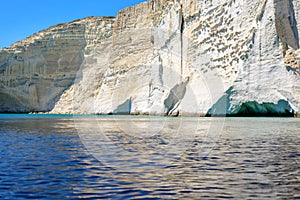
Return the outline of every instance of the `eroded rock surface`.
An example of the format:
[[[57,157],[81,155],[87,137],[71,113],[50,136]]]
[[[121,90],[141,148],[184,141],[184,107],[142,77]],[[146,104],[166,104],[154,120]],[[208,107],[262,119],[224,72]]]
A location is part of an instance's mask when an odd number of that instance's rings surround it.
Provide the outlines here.
[[[2,49],[0,53],[0,109],[1,112],[33,112],[48,111],[52,110],[64,91],[73,85],[75,79],[81,66],[85,61],[87,56],[91,50],[94,50],[94,45],[101,43],[102,40],[111,37],[111,28],[114,20],[110,18],[95,18],[91,17],[79,21],[75,21],[67,24],[61,24],[40,32],[12,45],[11,47]]]
[[[52,27],[15,44],[11,47],[0,51],[0,112],[20,112],[49,111],[55,113],[133,114],[174,115],[243,115],[286,116],[299,115],[300,103],[300,51],[299,47],[300,15],[300,0],[228,0],[218,1],[188,0],[151,0],[125,9],[119,12],[116,18],[89,18]]]

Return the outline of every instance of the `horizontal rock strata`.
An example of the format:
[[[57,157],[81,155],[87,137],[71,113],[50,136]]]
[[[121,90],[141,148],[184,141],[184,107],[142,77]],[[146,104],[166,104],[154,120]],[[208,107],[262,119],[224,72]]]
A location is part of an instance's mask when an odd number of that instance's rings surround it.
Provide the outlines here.
[[[300,51],[299,47],[300,15],[300,0],[228,0],[214,1],[192,0],[149,0],[149,1],[121,10],[116,18],[106,17],[92,17],[51,27],[0,51],[0,112],[42,112],[65,113],[116,114],[131,114],[213,116],[225,115],[238,116],[299,116],[300,102]]]

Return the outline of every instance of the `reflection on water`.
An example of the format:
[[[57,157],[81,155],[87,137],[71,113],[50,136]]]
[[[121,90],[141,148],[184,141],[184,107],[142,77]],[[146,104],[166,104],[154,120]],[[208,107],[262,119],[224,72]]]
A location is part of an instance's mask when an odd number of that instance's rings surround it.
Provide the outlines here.
[[[300,174],[299,170],[300,146],[300,119],[282,118],[226,118],[224,125],[222,119],[204,118],[159,118],[119,117],[86,117],[82,118],[60,117],[45,118],[44,116],[35,118],[26,116],[19,117],[12,116],[8,118],[0,117],[0,198],[14,199],[19,198],[34,198],[38,199],[61,198],[142,198],[165,199],[171,198],[202,199],[232,198],[245,199],[287,199],[300,198]]]
[[[188,150],[190,145],[195,145],[197,150],[195,158],[200,159],[206,156],[212,149],[221,134],[224,119],[220,118],[215,119],[185,118],[143,117],[120,117],[102,118],[95,117],[93,118],[75,118],[75,126],[82,142],[90,153],[103,164],[110,167],[128,172],[144,172],[166,167],[177,160]]]

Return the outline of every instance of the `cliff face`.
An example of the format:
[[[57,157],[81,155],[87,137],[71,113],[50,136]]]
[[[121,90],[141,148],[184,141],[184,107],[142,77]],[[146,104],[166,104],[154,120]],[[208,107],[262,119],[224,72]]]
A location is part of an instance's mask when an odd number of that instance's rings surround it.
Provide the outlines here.
[[[196,0],[151,0],[118,12],[117,18],[89,18],[50,28],[12,46],[0,51],[0,111],[18,112],[49,111],[56,113],[96,113],[176,115],[215,115],[219,114],[240,115],[292,115],[300,112],[300,52],[299,48],[300,14],[300,0],[286,0],[282,1],[260,0],[251,1],[245,0],[208,1]]]
[[[85,56],[93,49],[95,44],[99,44],[102,40],[111,37],[111,30],[113,19],[105,18],[86,18],[86,19],[66,24],[62,24],[55,26],[31,36],[22,41],[16,43],[9,48],[5,48],[0,51],[0,112],[21,112],[44,111],[52,110],[64,91],[72,86],[77,76],[78,71],[85,60]]]

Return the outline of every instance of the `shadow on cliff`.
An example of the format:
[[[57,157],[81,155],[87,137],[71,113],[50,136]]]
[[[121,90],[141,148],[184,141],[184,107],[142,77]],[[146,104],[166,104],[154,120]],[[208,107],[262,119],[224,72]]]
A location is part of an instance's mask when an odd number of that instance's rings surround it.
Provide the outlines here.
[[[277,104],[268,102],[260,103],[256,102],[258,101],[250,101],[242,103],[242,104],[235,109],[234,110],[230,110],[231,95],[233,91],[233,89],[231,86],[226,92],[208,111],[206,116],[209,117],[217,116],[236,117],[293,117],[295,116],[295,112],[290,105],[286,100],[280,100],[276,103]]]
[[[0,113],[19,113],[42,112],[48,112],[52,110],[60,99],[64,92],[70,88],[78,79],[78,75],[80,72],[80,68],[84,62],[84,58],[83,51],[79,50],[76,55],[79,59],[74,66],[70,61],[70,66],[67,66],[72,69],[57,69],[54,73],[47,75],[30,74],[29,77],[25,77],[21,79],[16,80],[12,83],[2,84],[0,88]]]
[[[167,98],[164,100],[165,114],[165,115],[169,116],[168,115],[176,116],[180,113],[178,112],[173,113],[178,107],[186,92],[186,87],[189,81],[189,79],[187,79],[187,80],[177,84],[171,89],[169,94]]]
[[[229,109],[230,95],[232,92],[233,88],[231,86],[220,99],[209,109],[206,115],[206,117],[225,117]]]
[[[1,108],[0,112],[3,113],[26,113],[26,110],[25,105],[24,105],[22,100],[14,96],[4,92],[5,91],[0,91],[0,108]]]

